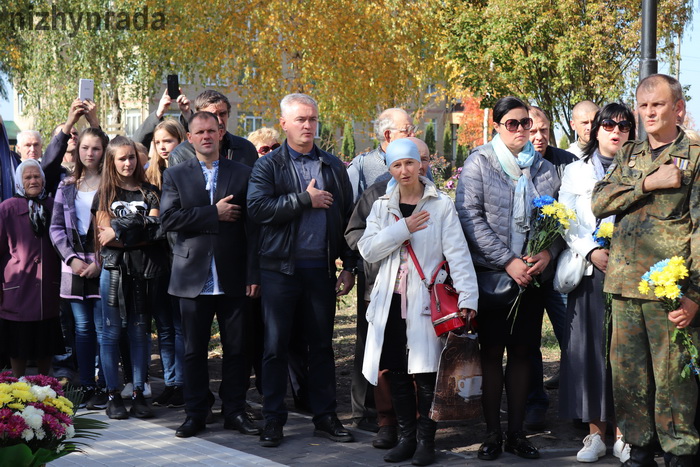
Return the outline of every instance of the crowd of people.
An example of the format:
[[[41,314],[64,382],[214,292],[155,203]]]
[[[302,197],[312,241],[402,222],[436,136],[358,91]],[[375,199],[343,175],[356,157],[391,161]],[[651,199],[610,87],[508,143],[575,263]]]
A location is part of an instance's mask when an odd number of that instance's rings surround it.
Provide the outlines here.
[[[54,356],[65,353],[64,339],[72,335],[83,405],[115,419],[154,417],[151,405],[185,407],[186,419],[174,435],[192,437],[206,428],[216,396],[209,390],[208,349],[214,317],[218,322],[223,350],[220,395],[224,428],[259,437],[262,447],[281,445],[288,414],[285,398],[290,380],[296,403],[313,414],[314,435],[342,443],[355,439],[337,417],[335,363],[332,342],[337,297],[348,294],[357,282],[357,333],[351,393],[354,426],[377,433],[372,446],[387,450],[384,461],[429,465],[435,461],[437,423],[430,417],[440,356],[445,340],[435,334],[430,312],[430,294],[422,279],[447,260],[461,315],[478,329],[483,377],[481,398],[486,430],[477,458],[496,460],[504,450],[532,460],[541,455],[524,430],[542,429],[549,401],[544,386],[540,348],[544,311],[548,313],[561,349],[559,384],[560,417],[585,423],[589,430],[576,459],[593,463],[607,453],[606,434],[614,430],[613,454],[626,466],[652,466],[661,451],[668,466],[698,466],[697,379],[680,374],[688,355],[671,337],[675,328],[694,330],[700,295],[697,225],[700,220],[700,138],[681,127],[686,108],[680,82],[663,74],[642,79],[636,91],[636,108],[647,137],[636,141],[636,117],[626,104],[581,102],[574,107],[572,125],[579,137],[568,152],[549,145],[551,121],[543,110],[510,95],[494,103],[492,140],[472,150],[461,171],[454,201],[433,183],[428,146],[415,136],[416,128],[404,109],[386,109],[373,122],[379,146],[354,158],[348,166],[314,144],[319,116],[317,103],[307,94],[290,94],[281,99],[279,124],[286,138],[272,128],[261,128],[244,139],[226,131],[231,105],[224,95],[207,89],[192,102],[183,94],[174,100],[166,93],[132,138],[109,137],[100,129],[95,103],[78,99],[71,104],[66,122],[57,126],[44,153],[38,132],[21,132],[15,154],[0,140],[1,185],[0,224],[0,265],[3,275],[0,315],[0,354],[8,357],[15,376],[25,375],[28,360],[48,375]],[[690,273],[678,309],[667,313],[660,302],[639,292],[636,285],[652,264],[674,255],[686,258]],[[533,199],[554,197],[577,214],[564,235],[542,251],[525,251],[533,226]],[[583,279],[569,294],[559,292],[553,280],[559,254],[567,248],[584,260]],[[156,326],[165,385],[163,392],[148,402],[151,322]],[[252,370],[262,399],[263,426],[258,426],[245,401]],[[490,278],[495,272],[518,287],[517,314]],[[615,223],[610,248],[595,241],[595,232],[605,222]],[[507,396],[507,429],[500,426],[503,388]],[[180,119],[164,117],[173,103],[180,108]],[[611,295],[612,323],[608,321],[606,293]],[[76,125],[82,116],[89,126],[78,132]],[[133,400],[128,411],[122,397]]]

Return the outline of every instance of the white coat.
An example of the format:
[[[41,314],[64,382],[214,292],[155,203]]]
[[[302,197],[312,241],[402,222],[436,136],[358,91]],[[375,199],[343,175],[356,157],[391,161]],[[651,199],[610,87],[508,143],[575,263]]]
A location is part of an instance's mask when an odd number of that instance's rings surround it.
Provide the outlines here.
[[[559,201],[576,212],[576,220],[570,222],[570,226],[566,233],[565,237],[568,247],[578,254],[585,258],[593,250],[601,246],[594,240],[593,235],[597,227],[597,220],[592,211],[592,206],[591,202],[593,189],[598,180],[595,173],[595,169],[591,159],[587,162],[580,160],[573,162],[566,166],[559,194]],[[584,275],[588,276],[593,273],[593,264],[588,261]]]
[[[410,234],[399,208],[399,189],[396,188],[376,201],[367,220],[366,229],[358,244],[361,255],[369,263],[381,262],[366,316],[369,324],[362,373],[370,383],[377,386],[383,339],[396,279],[400,264],[400,246],[409,239],[428,282],[442,259],[448,260],[454,287],[459,293],[459,307],[477,310],[478,292],[476,276],[467,244],[452,200],[446,195],[438,191],[433,183],[424,177],[419,177],[424,186],[423,196],[415,208],[415,212],[426,210],[431,214],[426,228]],[[412,374],[436,372],[443,345],[433,329],[430,311],[430,296],[409,255],[407,282],[407,328],[408,372]]]

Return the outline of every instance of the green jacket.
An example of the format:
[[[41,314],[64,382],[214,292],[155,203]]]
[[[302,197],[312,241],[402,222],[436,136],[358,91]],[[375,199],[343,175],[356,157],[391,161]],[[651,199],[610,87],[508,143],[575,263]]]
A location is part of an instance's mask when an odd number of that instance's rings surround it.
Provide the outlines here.
[[[615,226],[604,287],[604,291],[630,298],[653,299],[653,295],[643,295],[636,289],[641,278],[655,262],[678,255],[684,257],[691,276],[683,288],[684,295],[700,305],[700,236],[698,230],[700,219],[700,173],[699,168],[700,142],[690,141],[681,129],[675,141],[653,161],[648,141],[630,141],[616,154],[615,159],[606,176],[595,186],[592,198],[593,213],[599,218],[616,215]],[[644,179],[665,163],[675,163],[682,171],[682,183],[680,188],[659,190],[643,193],[642,186]]]

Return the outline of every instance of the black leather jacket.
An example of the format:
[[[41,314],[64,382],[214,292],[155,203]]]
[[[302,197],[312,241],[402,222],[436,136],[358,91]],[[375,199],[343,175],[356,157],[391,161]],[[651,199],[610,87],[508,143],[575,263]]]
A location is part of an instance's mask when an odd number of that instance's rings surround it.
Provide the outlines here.
[[[301,216],[304,209],[311,209],[311,198],[305,187],[301,186],[286,144],[258,160],[254,167],[249,184],[247,205],[249,215],[254,222],[261,224],[259,247],[260,269],[272,270],[290,275],[294,273],[296,260],[294,249]],[[333,194],[333,204],[326,210],[327,250],[329,276],[336,273],[335,259],[341,257],[345,269],[353,269],[357,261],[356,254],[347,245],[343,235],[353,209],[353,200],[352,189],[343,163],[336,157],[313,146],[322,164],[322,173],[325,190]]]

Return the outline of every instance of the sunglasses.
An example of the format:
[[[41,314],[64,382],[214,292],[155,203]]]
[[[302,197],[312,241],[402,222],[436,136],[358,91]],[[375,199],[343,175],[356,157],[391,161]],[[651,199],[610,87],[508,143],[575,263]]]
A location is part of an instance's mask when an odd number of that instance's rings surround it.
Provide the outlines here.
[[[264,145],[266,146],[261,146],[258,150],[259,155],[264,155],[280,147],[280,143],[276,143],[270,146]]]
[[[514,119],[509,119],[504,123],[498,123],[498,125],[504,125],[506,129],[510,132],[516,132],[519,126],[522,126],[523,130],[530,130],[533,124],[533,120],[530,118],[524,118],[520,120]]]
[[[616,122],[611,119],[606,119],[601,122],[601,126],[605,131],[612,132],[617,125],[621,133],[629,133],[632,127],[632,123],[627,120],[623,120]]]

